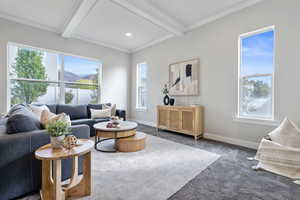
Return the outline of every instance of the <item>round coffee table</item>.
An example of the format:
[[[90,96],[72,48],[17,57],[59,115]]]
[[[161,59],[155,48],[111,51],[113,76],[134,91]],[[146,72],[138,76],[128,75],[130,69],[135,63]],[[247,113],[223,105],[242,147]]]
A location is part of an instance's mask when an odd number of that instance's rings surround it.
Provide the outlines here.
[[[52,149],[51,144],[44,145],[35,151],[35,157],[40,160],[42,160],[42,182],[41,199],[46,200],[53,200],[68,199],[72,197],[78,197],[87,196],[91,194],[91,150],[94,146],[94,142],[90,140],[86,139],[79,139],[79,145],[69,150],[63,148],[61,149]],[[72,175],[69,184],[63,185],[61,183],[61,160],[68,158],[72,158]],[[78,171],[78,156],[83,156],[83,175],[81,179],[79,178]]]
[[[116,145],[116,141],[119,139],[130,137],[135,135],[136,133],[136,131],[137,123],[128,121],[122,121],[120,124],[120,128],[107,128],[107,123],[110,123],[108,122],[101,122],[94,125],[95,131],[96,129],[95,142],[95,149],[102,152],[117,152],[118,150]],[[115,144],[114,150],[107,150],[99,148],[98,149],[98,144],[108,140],[114,140]],[[103,138],[105,139],[100,139]]]

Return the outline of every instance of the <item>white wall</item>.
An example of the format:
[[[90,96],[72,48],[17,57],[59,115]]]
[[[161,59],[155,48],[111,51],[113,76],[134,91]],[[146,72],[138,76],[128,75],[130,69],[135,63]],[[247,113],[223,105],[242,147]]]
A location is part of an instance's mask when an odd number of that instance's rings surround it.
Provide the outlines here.
[[[129,102],[130,96],[128,92],[130,88],[129,80],[130,66],[129,61],[130,63],[129,54],[97,45],[73,39],[65,39],[58,35],[58,34],[23,25],[6,20],[0,18],[0,71],[1,69],[0,78],[0,112],[5,112],[7,108],[7,103],[8,99],[7,95],[7,43],[12,42],[62,52],[77,55],[98,59],[102,62],[103,69],[102,94],[101,98],[102,102],[109,102],[116,103],[118,108],[126,109],[129,110]]]
[[[245,140],[249,142],[257,142],[270,130],[275,127],[261,125],[247,124],[233,121],[231,117],[235,114],[237,97],[236,93],[237,89],[238,49],[238,36],[243,33],[255,30],[266,26],[275,25],[276,31],[276,58],[275,62],[277,70],[277,106],[280,120],[283,116],[287,116],[300,125],[300,110],[299,106],[300,98],[300,66],[299,62],[300,44],[300,0],[266,0],[256,5],[232,14],[209,24],[203,26],[189,33],[182,37],[177,37],[143,50],[132,55],[132,69],[131,118],[152,123],[156,123],[156,105],[162,104],[162,97],[161,90],[163,86],[168,80],[168,65],[174,62],[191,58],[199,57],[201,62],[200,71],[200,96],[196,97],[186,97],[176,98],[177,102],[188,104],[202,104],[205,108],[205,132],[215,134],[219,136],[240,140]],[[136,64],[145,60],[148,64],[149,69],[148,74],[148,110],[144,112],[135,111],[135,95],[136,87],[135,83],[136,69]]]

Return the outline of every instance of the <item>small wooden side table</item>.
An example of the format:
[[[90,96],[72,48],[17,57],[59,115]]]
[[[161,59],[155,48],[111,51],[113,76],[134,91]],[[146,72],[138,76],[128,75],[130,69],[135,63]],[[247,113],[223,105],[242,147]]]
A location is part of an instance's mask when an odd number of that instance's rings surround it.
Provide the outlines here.
[[[76,197],[89,196],[91,193],[91,150],[94,146],[94,142],[90,140],[86,139],[78,139],[80,145],[75,147],[70,150],[64,149],[52,149],[50,144],[45,145],[41,147],[35,151],[35,157],[40,160],[42,160],[42,185],[41,196],[42,200],[64,200],[72,197]],[[72,175],[69,184],[63,185],[61,183],[61,160],[68,158],[72,158]],[[83,155],[84,159],[83,164],[83,176],[79,179],[78,172],[78,157]]]

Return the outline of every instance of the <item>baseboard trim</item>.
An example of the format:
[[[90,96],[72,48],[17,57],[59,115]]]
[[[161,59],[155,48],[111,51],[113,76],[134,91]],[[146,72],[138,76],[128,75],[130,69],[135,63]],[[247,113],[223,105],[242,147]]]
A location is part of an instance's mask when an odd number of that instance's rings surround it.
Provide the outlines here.
[[[232,138],[221,136],[217,134],[209,133],[204,133],[204,138],[207,139],[213,140],[225,143],[227,143],[240,146],[246,147],[252,149],[258,149],[259,143],[251,142],[244,140]],[[128,120],[134,121],[138,123],[153,127],[156,127],[156,123],[154,122],[145,121],[141,120],[134,119],[130,119]]]
[[[204,133],[204,138],[207,139],[218,141],[235,145],[246,147],[248,148],[257,150],[259,145],[259,143],[251,142],[244,140],[232,138],[221,136],[216,134],[208,133]]]
[[[137,122],[137,123],[149,126],[154,127],[156,127],[156,123],[147,121],[140,120],[134,119],[128,119],[131,121]]]

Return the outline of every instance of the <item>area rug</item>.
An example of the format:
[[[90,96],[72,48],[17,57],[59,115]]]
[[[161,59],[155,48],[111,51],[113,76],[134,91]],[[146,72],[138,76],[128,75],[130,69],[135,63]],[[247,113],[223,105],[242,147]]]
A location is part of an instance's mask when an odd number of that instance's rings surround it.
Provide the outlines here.
[[[192,179],[198,174],[219,158],[219,155],[164,139],[154,136],[147,135],[146,146],[145,150],[131,153],[104,153],[93,150],[92,155],[92,196],[80,199],[91,199],[96,200],[100,199],[107,200],[166,200]]]

